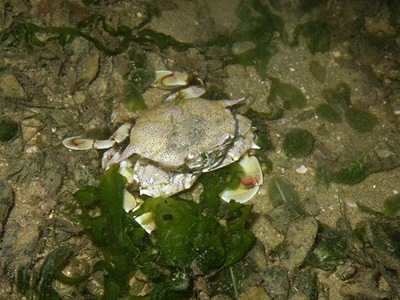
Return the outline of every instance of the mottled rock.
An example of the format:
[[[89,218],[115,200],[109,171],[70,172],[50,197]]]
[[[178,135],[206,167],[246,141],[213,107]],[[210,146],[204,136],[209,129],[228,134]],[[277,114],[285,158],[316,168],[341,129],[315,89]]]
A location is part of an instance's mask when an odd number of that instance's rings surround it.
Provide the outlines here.
[[[23,99],[27,99],[27,95],[26,95],[24,90],[14,75],[5,73],[4,74],[0,74],[0,97],[3,98]]]
[[[303,262],[307,254],[311,249],[314,243],[315,238],[318,230],[318,223],[314,217],[306,217],[297,219],[290,224],[286,233],[285,238],[285,249],[281,256],[281,265],[287,269],[290,274],[296,270]]]
[[[272,299],[267,293],[264,287],[252,287],[240,295],[238,299],[241,300],[249,300],[260,299],[267,300]]]
[[[0,180],[0,237],[2,234],[3,228],[4,226],[11,209],[14,203],[14,194],[10,185],[6,182]]]

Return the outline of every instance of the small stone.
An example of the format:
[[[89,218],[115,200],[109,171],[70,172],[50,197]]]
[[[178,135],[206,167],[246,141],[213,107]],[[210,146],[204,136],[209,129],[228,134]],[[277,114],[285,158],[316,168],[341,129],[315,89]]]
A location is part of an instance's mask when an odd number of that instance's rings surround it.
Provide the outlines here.
[[[267,300],[272,299],[268,294],[265,289],[266,288],[260,287],[252,287],[240,295],[238,299],[241,300],[245,300],[262,299]]]
[[[285,248],[281,256],[281,265],[288,270],[289,270],[289,274],[293,274],[298,267],[302,264],[308,253],[311,249],[314,243],[317,234],[318,228],[318,223],[314,217],[305,217],[303,218],[299,218],[292,222],[289,226],[285,236]]]
[[[252,50],[256,48],[256,46],[253,42],[247,41],[242,41],[244,42],[239,42],[235,43],[232,47],[232,51],[235,55],[239,55],[244,53],[250,50]]]
[[[302,165],[296,169],[296,172],[299,174],[305,174],[308,170],[308,168],[306,166]]]
[[[24,91],[22,87],[14,75],[10,74],[0,74],[0,97],[8,98],[21,99],[27,99],[27,96]]]
[[[88,54],[84,56],[83,56],[78,64],[77,71],[77,79],[76,77],[77,82],[82,82],[88,85],[93,82],[96,78],[99,71],[99,62],[100,58],[99,54]]]

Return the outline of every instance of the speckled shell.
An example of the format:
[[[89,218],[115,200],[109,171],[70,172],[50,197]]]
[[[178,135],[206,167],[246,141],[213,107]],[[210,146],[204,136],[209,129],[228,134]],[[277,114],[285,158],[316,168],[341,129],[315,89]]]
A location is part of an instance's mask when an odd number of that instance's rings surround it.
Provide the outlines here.
[[[168,169],[175,170],[185,169],[192,162],[208,160],[212,160],[207,163],[213,163],[213,160],[217,160],[225,154],[227,149],[232,143],[235,137],[237,126],[237,122],[231,111],[227,109],[222,101],[213,101],[200,98],[194,98],[190,99],[183,99],[176,101],[163,103],[158,106],[143,113],[138,119],[131,132],[130,140],[130,144],[123,155],[128,156],[135,153],[154,162]],[[204,158],[204,156],[215,156],[212,158]],[[200,170],[204,165],[198,167]]]

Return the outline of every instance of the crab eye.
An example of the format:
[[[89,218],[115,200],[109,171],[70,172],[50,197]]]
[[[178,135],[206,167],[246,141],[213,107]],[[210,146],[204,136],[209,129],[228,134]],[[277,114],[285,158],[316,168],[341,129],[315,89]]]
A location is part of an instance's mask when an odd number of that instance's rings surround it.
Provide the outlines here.
[[[196,159],[199,155],[199,154],[192,152],[191,152],[187,154],[186,159],[188,161],[192,161]]]
[[[231,134],[227,133],[226,135],[225,133],[224,139],[227,140],[234,138],[233,137]]]

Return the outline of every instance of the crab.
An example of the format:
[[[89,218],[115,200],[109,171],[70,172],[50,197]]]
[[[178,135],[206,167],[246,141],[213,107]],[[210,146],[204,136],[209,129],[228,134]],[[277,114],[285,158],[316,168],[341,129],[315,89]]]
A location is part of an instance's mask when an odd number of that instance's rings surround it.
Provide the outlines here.
[[[254,142],[255,136],[251,121],[242,115],[232,112],[231,107],[244,101],[244,98],[233,100],[207,100],[200,97],[205,91],[202,87],[190,86],[172,95],[159,105],[144,112],[138,117],[134,125],[124,124],[107,140],[97,140],[82,138],[78,136],[70,137],[63,140],[64,146],[73,150],[108,149],[103,155],[102,166],[105,170],[115,163],[120,165],[119,172],[127,178],[128,184],[135,182],[138,186],[140,194],[155,197],[161,196],[168,197],[190,188],[201,174],[218,169],[238,161],[244,171],[238,188],[224,190],[219,196],[226,201],[234,200],[240,202],[244,202],[252,198],[257,192],[263,180],[260,166],[256,157],[251,155],[253,150],[259,148]],[[190,78],[186,73],[167,71],[157,71],[154,85],[166,89],[188,86]],[[118,145],[129,137],[129,145],[122,151],[118,150]]]

